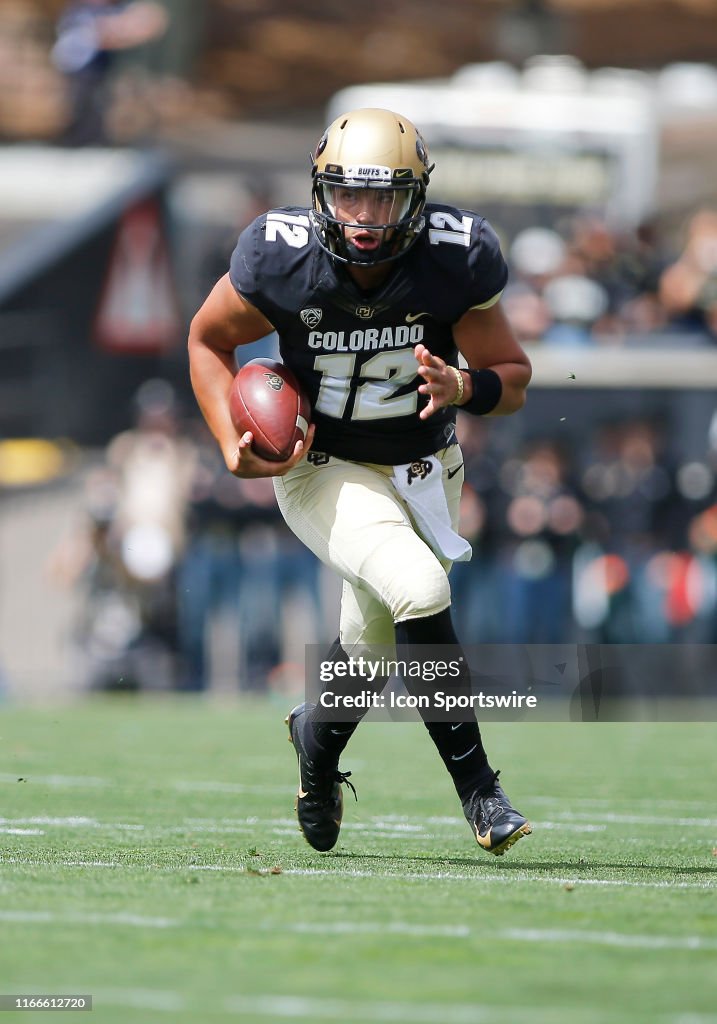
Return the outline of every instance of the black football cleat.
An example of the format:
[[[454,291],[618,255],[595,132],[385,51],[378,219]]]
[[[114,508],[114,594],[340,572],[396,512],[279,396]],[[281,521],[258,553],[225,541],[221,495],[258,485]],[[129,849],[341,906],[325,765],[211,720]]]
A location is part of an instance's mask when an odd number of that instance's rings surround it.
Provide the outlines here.
[[[332,849],[338,840],[343,814],[343,798],[341,784],[346,783],[356,796],[356,790],[348,779],[351,773],[338,771],[338,760],[321,764],[307,756],[303,740],[304,730],[309,727],[308,715],[314,708],[313,704],[304,703],[294,708],[285,720],[289,730],[289,740],[293,745],[297,755],[299,770],[299,785],[295,807],[300,828],[306,840],[314,849],[324,852]]]
[[[495,855],[502,855],[524,836],[531,834],[532,828],[525,817],[512,807],[509,800],[498,782],[499,772],[496,772],[488,789],[474,794],[463,806],[465,816],[472,828],[477,842],[484,850]]]

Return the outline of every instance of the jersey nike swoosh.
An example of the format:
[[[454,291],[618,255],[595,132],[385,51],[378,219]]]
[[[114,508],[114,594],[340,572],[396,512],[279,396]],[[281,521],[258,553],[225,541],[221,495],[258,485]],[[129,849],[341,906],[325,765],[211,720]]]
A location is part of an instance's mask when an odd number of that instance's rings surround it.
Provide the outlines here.
[[[463,466],[463,462],[459,466],[452,470],[447,471],[447,475],[448,479],[452,479],[460,470]]]
[[[420,318],[424,316],[430,316],[429,312],[420,312],[413,314],[407,314],[405,318],[406,323],[412,323]]]

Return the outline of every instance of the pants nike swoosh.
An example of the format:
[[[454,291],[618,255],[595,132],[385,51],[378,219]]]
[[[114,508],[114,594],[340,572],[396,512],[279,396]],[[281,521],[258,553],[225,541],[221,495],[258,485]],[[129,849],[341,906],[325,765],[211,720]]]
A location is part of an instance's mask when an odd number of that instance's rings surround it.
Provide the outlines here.
[[[460,465],[452,470],[447,470],[447,475],[448,479],[452,479],[463,467],[463,462]]]

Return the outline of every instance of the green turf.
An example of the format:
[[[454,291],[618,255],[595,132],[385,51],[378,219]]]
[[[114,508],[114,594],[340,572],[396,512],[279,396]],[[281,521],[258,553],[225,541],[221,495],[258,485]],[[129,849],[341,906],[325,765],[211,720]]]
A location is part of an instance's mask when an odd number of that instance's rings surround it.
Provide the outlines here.
[[[318,855],[305,844],[293,820],[295,760],[285,737],[283,705],[118,699],[47,710],[4,707],[0,712],[0,992],[93,993],[93,1014],[64,1013],[61,1021],[243,1021],[430,1022],[434,1024],[604,1024],[711,1024],[717,1020],[717,811],[715,807],[715,727],[711,724],[494,723],[484,729],[488,749],[514,802],[535,821],[535,833],[499,859],[477,849],[439,760],[420,724],[366,723],[354,738],[342,766],[353,770],[360,802],[347,798],[346,824],[335,852]],[[25,1013],[24,1019],[48,1022],[47,1014]]]

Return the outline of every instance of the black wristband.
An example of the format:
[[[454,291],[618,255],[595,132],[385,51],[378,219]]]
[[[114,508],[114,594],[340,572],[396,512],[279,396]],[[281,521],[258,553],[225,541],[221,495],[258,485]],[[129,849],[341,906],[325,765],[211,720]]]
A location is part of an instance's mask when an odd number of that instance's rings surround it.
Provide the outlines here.
[[[457,407],[473,415],[484,415],[494,410],[500,401],[502,394],[502,382],[500,376],[492,369],[475,370],[468,370],[472,384],[472,396],[469,401]]]

